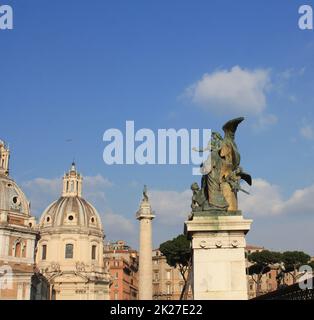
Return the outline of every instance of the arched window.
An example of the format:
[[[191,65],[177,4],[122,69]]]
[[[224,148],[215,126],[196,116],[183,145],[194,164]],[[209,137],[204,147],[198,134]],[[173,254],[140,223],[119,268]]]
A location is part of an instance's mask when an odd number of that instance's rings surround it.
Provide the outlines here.
[[[92,260],[95,260],[96,258],[96,254],[97,246],[96,245],[92,245],[92,249],[91,256]]]
[[[15,245],[15,257],[20,257],[21,255],[21,243],[19,242],[18,241]]]
[[[72,259],[73,257],[73,244],[66,244],[65,251],[65,258],[68,259]]]

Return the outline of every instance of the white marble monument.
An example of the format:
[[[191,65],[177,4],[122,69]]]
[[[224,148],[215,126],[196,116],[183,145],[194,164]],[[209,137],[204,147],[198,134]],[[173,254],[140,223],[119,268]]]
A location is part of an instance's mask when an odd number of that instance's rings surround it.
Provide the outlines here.
[[[252,220],[244,219],[241,214],[234,216],[195,217],[192,221],[186,221],[186,229],[188,234],[192,241],[193,259],[193,294],[195,300],[244,300],[248,299],[247,290],[245,253],[244,250],[246,245],[245,234],[249,231]]]

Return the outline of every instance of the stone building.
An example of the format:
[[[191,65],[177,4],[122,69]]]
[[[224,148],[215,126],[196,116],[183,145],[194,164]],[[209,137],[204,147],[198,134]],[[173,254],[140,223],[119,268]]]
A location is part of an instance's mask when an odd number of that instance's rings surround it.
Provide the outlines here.
[[[32,289],[36,289],[36,299],[46,299],[48,296],[42,296],[42,292],[38,291],[38,286],[41,282],[40,278],[34,271],[35,267],[34,262],[34,254],[37,240],[39,235],[37,230],[35,218],[31,215],[30,208],[30,204],[22,190],[9,175],[9,163],[10,151],[6,144],[0,140],[0,299],[10,299],[27,300],[31,299],[32,293]]]
[[[105,268],[103,258],[103,240],[104,236],[103,229],[100,217],[96,209],[88,202],[82,198],[82,176],[77,172],[74,162],[69,172],[64,175],[63,180],[63,188],[61,197],[48,206],[41,216],[39,225],[40,235],[36,258],[37,265],[42,274],[46,277],[50,285],[51,299],[60,300],[98,300],[109,299],[109,292],[110,276]]]
[[[179,300],[184,285],[184,281],[182,276],[178,269],[179,268],[174,268],[168,265],[166,261],[166,257],[162,255],[159,249],[155,249],[153,252],[153,258],[152,256],[153,264],[153,300]],[[187,299],[190,300],[192,299],[192,293],[191,288],[188,292]]]
[[[125,242],[120,240],[114,243],[109,243],[105,246],[104,255],[104,259],[105,263],[109,269],[112,280],[112,284],[110,288],[110,300],[138,300],[138,252],[130,247]]]

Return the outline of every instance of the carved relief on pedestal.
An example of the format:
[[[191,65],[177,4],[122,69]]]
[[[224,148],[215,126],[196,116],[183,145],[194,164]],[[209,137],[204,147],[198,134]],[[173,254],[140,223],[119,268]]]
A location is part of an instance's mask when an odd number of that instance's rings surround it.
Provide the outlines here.
[[[234,240],[231,242],[231,246],[235,248],[236,248],[240,245],[239,244],[238,240]]]
[[[208,238],[199,237],[201,238],[199,238],[196,236],[193,241],[193,248],[206,249],[227,248],[231,249],[234,248],[244,248],[245,246],[245,241],[243,237],[236,234],[237,235],[230,235],[227,233],[223,233],[219,236],[218,237],[216,233],[212,233],[204,236],[208,236]]]

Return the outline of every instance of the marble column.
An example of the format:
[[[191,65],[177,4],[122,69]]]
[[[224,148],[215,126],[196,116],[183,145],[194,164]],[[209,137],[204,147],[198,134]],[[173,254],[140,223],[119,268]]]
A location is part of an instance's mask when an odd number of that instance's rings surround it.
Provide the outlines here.
[[[152,300],[152,296],[153,292],[152,287],[152,227],[152,221],[154,217],[150,204],[147,197],[144,197],[140,205],[140,208],[137,213],[136,217],[139,221],[140,225],[139,246],[139,300]]]

